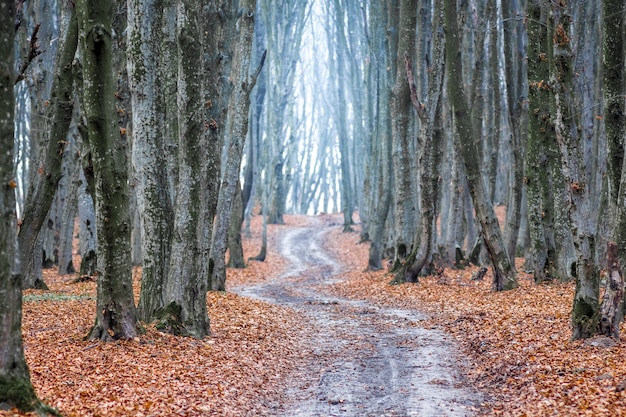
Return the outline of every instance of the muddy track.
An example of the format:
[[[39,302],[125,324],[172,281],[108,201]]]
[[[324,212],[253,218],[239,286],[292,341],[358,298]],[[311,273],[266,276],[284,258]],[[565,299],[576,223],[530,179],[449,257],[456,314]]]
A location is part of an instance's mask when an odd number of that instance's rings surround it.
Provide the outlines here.
[[[239,294],[292,308],[303,315],[302,326],[313,326],[319,331],[307,342],[313,350],[313,359],[307,363],[304,380],[295,382],[287,391],[283,403],[273,411],[280,416],[471,416],[479,401],[478,393],[467,387],[459,373],[459,360],[451,338],[441,331],[424,329],[419,323],[426,317],[416,311],[378,308],[365,302],[338,298],[325,294],[324,287],[332,284],[341,267],[324,248],[324,238],[330,227],[321,223],[311,227],[285,228],[285,233],[279,238],[280,252],[291,263],[286,274],[261,284],[236,290]]]

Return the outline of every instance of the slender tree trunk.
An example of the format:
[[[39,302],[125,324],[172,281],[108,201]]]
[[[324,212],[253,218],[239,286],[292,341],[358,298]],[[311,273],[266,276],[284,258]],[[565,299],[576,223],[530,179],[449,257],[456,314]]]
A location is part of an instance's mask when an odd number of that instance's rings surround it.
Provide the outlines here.
[[[128,174],[126,155],[115,116],[115,84],[113,75],[111,25],[114,2],[110,0],[82,0],[77,3],[77,13],[83,61],[83,93],[85,114],[96,182],[96,221],[98,232],[98,255],[97,272],[98,284],[96,314],[96,322],[88,337],[101,340],[130,339],[137,337],[138,325],[133,295],[130,250],[130,227]]]
[[[229,228],[228,245],[229,258],[226,266],[230,268],[244,268],[246,267],[243,250],[241,235],[241,229],[243,222],[243,203],[241,186],[239,182],[237,182],[232,209],[232,215]]]
[[[626,209],[623,203],[626,193],[626,174],[624,152],[624,139],[626,135],[626,110],[623,97],[625,89],[624,62],[626,44],[624,40],[625,20],[624,14],[626,7],[623,1],[603,0],[604,17],[603,72],[604,76],[605,124],[608,152],[608,199],[609,229],[611,233],[608,244],[608,281],[601,307],[600,333],[619,338],[619,327],[624,315],[624,286],[623,269],[626,264]]]
[[[435,247],[437,208],[437,203],[439,172],[435,171],[435,152],[441,145],[440,136],[437,135],[436,128],[437,119],[441,117],[444,64],[445,56],[444,52],[445,42],[438,28],[442,27],[443,10],[441,1],[436,1],[435,5],[433,62],[429,77],[427,106],[418,101],[416,88],[410,61],[406,58],[405,66],[411,93],[411,101],[421,121],[420,138],[420,146],[419,173],[421,189],[419,199],[421,211],[419,232],[414,240],[416,244],[406,264],[408,266],[404,278],[408,282],[417,282],[420,274],[423,270],[429,271]]]
[[[417,0],[399,0],[399,13],[397,51],[394,68],[396,69],[395,82],[391,97],[391,108],[393,147],[394,194],[396,251],[396,262],[403,260],[411,253],[413,244],[411,230],[414,227],[417,209],[413,203],[412,192],[415,188],[413,180],[414,176],[411,166],[411,158],[410,145],[414,135],[410,127],[414,125],[411,121],[412,113],[409,87],[404,59],[415,55],[415,36],[417,13]]]
[[[238,179],[240,171],[244,145],[247,134],[251,91],[255,86],[257,77],[261,70],[265,59],[265,54],[253,76],[249,75],[251,52],[253,40],[256,4],[256,0],[248,0],[240,5],[237,25],[239,29],[239,40],[234,49],[234,59],[230,78],[234,80],[229,107],[229,141],[226,154],[225,171],[220,188],[217,206],[217,214],[211,254],[213,265],[211,276],[211,291],[224,291],[226,278],[225,263],[225,255],[228,233],[236,190],[239,185]]]
[[[463,158],[476,215],[481,224],[481,232],[492,263],[494,276],[493,287],[495,291],[509,290],[518,286],[514,268],[507,252],[497,219],[487,194],[481,174],[480,163],[480,157],[477,144],[481,132],[480,121],[470,115],[469,98],[462,78],[463,70],[461,58],[460,41],[458,37],[459,31],[457,22],[456,1],[452,0],[445,0],[446,52],[446,65],[448,76],[448,95],[454,111],[458,140],[462,141]],[[472,107],[476,108],[479,104],[480,98],[475,98]]]
[[[32,177],[28,192],[18,236],[20,251],[20,261],[26,271],[30,270],[37,239],[51,207],[57,187],[62,175],[62,158],[66,143],[67,135],[72,118],[72,113],[74,105],[72,64],[78,44],[78,28],[75,13],[72,11],[65,39],[59,53],[53,84],[48,116],[52,121],[47,148],[42,151],[45,155],[40,168],[41,175]],[[26,288],[48,288],[38,274],[29,274],[24,284]]]
[[[504,33],[506,92],[506,97],[508,101],[508,123],[510,131],[511,147],[510,159],[511,170],[510,189],[506,215],[505,232],[507,250],[512,260],[515,258],[521,219],[521,208],[525,173],[524,162],[525,145],[527,141],[528,123],[527,91],[528,78],[527,71],[527,52],[525,40],[525,26],[522,16],[525,11],[521,0],[509,0],[503,2],[503,19],[507,28]],[[499,69],[494,83],[499,85]],[[499,50],[493,50],[493,54],[499,54]]]

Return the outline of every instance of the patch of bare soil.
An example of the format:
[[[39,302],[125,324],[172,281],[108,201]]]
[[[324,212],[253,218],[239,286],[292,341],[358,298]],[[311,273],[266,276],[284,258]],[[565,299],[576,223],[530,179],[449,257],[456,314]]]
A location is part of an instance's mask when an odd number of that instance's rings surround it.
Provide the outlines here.
[[[282,274],[266,281],[234,288],[236,293],[295,310],[301,315],[300,328],[315,330],[303,332],[302,344],[311,347],[303,355],[303,363],[299,375],[285,391],[283,403],[274,410],[278,415],[291,416],[468,416],[474,414],[480,401],[480,395],[468,385],[463,375],[464,363],[457,353],[455,342],[441,330],[429,329],[422,326],[426,316],[414,309],[392,308],[330,294],[329,289],[336,283],[338,275],[347,267],[330,249],[327,241],[330,232],[340,227],[336,217],[321,216],[297,227],[282,227],[275,243],[287,263]]]

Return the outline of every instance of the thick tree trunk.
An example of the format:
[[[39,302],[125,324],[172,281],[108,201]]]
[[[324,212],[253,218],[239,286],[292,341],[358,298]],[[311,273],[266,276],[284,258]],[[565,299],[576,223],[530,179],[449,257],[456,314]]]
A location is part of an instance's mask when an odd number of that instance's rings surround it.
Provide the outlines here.
[[[574,73],[574,64],[573,60],[570,5],[553,5],[554,25],[554,71],[550,80],[555,92],[555,128],[556,138],[560,148],[563,164],[562,169],[564,173],[569,199],[569,212],[576,253],[576,289],[572,314],[572,339],[578,339],[591,337],[599,331],[599,270],[595,257],[596,242],[594,230],[595,226],[590,205],[590,197],[582,158],[583,152],[578,131],[579,113],[575,106]]]
[[[480,121],[470,115],[469,98],[462,77],[463,73],[456,8],[456,1],[445,0],[446,48],[446,65],[448,76],[448,95],[454,111],[458,140],[462,141],[463,158],[476,214],[481,224],[481,232],[493,266],[493,290],[498,291],[513,289],[518,286],[514,267],[510,259],[501,233],[499,224],[488,196],[481,173],[480,158],[476,141],[479,140],[481,128]],[[472,104],[473,108],[479,107],[480,98],[476,98]]]
[[[219,156],[222,145],[221,136],[224,120],[221,74],[222,69],[219,46],[223,36],[223,24],[218,8],[203,9],[197,2],[189,0],[178,1],[176,33],[178,48],[178,75],[177,90],[178,114],[178,181],[170,269],[164,291],[164,307],[157,315],[159,319],[158,329],[201,339],[209,333],[209,320],[207,312],[206,298],[210,273],[210,244],[216,205],[219,173]],[[205,51],[209,52],[209,59],[205,68],[203,58]],[[205,69],[212,75],[208,80],[202,77]]]
[[[17,226],[15,195],[16,182],[13,175],[14,139],[14,47],[15,3],[11,1],[0,2],[0,149],[0,224],[0,301],[0,365],[0,408],[15,407],[24,412],[30,411],[51,412],[38,399],[30,380],[29,372],[24,356],[21,327],[22,317],[22,284],[16,234]]]
[[[132,149],[132,156],[135,178],[134,182],[141,227],[142,243],[142,280],[138,313],[140,318],[146,322],[153,321],[156,312],[164,307],[163,294],[164,283],[168,274],[171,260],[170,249],[173,233],[174,204],[171,189],[171,173],[167,159],[168,149],[167,142],[173,139],[165,137],[163,114],[164,106],[164,91],[168,91],[167,78],[160,75],[169,67],[161,68],[161,50],[171,44],[163,45],[162,38],[167,35],[163,17],[173,6],[171,2],[164,10],[164,5],[155,0],[128,0],[128,56],[127,60],[133,112]]]
[[[79,24],[83,63],[83,101],[96,183],[96,223],[98,231],[98,257],[97,270],[98,286],[95,326],[90,330],[89,338],[102,340],[129,339],[137,337],[138,325],[133,296],[130,251],[130,227],[128,173],[125,151],[115,117],[115,83],[113,78],[111,25],[113,9],[113,0],[83,0],[78,2],[76,11]]]

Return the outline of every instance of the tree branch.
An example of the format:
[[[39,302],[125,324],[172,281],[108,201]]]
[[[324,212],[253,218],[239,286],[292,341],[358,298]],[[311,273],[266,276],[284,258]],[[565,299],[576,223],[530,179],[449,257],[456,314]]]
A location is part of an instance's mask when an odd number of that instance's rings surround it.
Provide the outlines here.
[[[25,0],[16,0],[15,3],[15,12],[16,10],[15,19],[15,32],[16,34],[18,30],[22,23],[23,19],[23,7],[22,7]]]
[[[255,72],[252,76],[249,83],[248,82],[248,87],[247,92],[250,93],[254,87],[256,83],[258,77],[263,67],[266,58],[267,50],[264,50],[259,64]]]
[[[20,67],[14,84],[16,84],[25,79],[25,75],[26,71],[35,58],[44,52],[39,50],[38,39],[37,35],[41,24],[37,24],[35,27],[31,36],[30,45],[30,49],[28,54],[25,58]]]
[[[404,58],[408,82],[409,84],[411,101],[413,105],[416,110],[419,117],[423,122],[427,121],[428,116],[426,112],[426,108],[424,104],[420,102],[418,98],[415,84],[413,72],[412,65],[410,58],[405,53]]]

